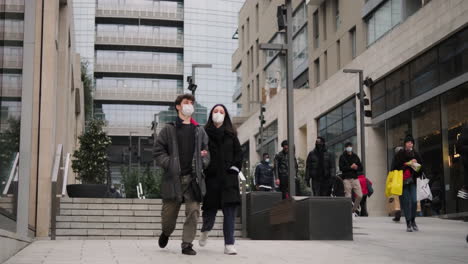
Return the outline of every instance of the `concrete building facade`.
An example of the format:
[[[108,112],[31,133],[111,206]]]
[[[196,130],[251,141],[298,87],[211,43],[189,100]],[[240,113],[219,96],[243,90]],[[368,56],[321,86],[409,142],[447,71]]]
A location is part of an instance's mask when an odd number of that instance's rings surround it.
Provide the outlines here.
[[[355,152],[361,154],[360,133],[360,107],[356,95],[359,91],[358,74],[342,73],[343,69],[362,69],[365,77],[372,79],[364,88],[371,105],[364,108],[372,111],[372,116],[365,118],[366,175],[373,181],[376,194],[368,202],[371,215],[386,215],[385,206],[384,185],[395,147],[401,145],[406,134],[413,134],[416,140],[416,147],[427,162],[426,174],[431,178],[431,186],[438,202],[432,204],[428,214],[451,213],[466,211],[466,205],[456,199],[456,191],[460,188],[463,171],[454,145],[462,125],[468,121],[466,115],[457,114],[456,110],[467,109],[468,91],[466,87],[466,32],[468,3],[464,1],[416,1],[404,0],[334,1],[292,1],[295,14],[304,4],[307,9],[308,85],[300,85],[305,82],[296,73],[294,83],[295,144],[297,157],[305,160],[309,151],[313,150],[316,137],[321,136],[327,140],[327,147],[338,158],[344,149],[343,144],[347,141],[355,142]],[[232,69],[240,72],[242,82],[240,91],[234,99],[242,104],[241,124],[237,130],[251,169],[259,161],[262,150],[272,155],[280,149],[279,143],[287,138],[286,93],[284,86],[274,87],[267,71],[269,52],[259,51],[254,44],[276,42],[276,7],[284,1],[250,1],[242,7],[239,19],[239,47],[233,55]],[[259,103],[266,106],[264,145],[259,145]],[[251,50],[260,57],[259,64],[251,68]],[[255,20],[257,4],[260,14],[258,31],[250,23]],[[279,72],[273,82],[281,84],[284,69],[280,63]]]
[[[29,242],[33,236],[46,238],[49,234],[52,168],[56,150],[59,144],[63,145],[63,156],[77,149],[78,137],[84,130],[84,110],[83,89],[81,80],[80,57],[76,52],[73,33],[72,2],[64,0],[39,1],[9,0],[0,2],[0,8],[5,15],[1,20],[2,52],[0,56],[1,79],[0,92],[0,105],[1,109],[0,128],[1,193],[0,202],[0,240],[2,245],[0,253],[0,261],[3,261]],[[63,168],[70,169],[68,183],[75,183],[75,176],[70,168]]]

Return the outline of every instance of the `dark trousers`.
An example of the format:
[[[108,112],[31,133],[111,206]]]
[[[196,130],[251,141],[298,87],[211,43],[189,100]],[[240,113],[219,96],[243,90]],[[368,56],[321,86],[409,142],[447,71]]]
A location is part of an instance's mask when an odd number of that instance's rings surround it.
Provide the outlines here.
[[[417,184],[413,183],[411,184],[407,184],[403,186],[403,193],[401,197],[400,195],[401,206],[405,216],[407,223],[412,221],[415,219],[417,210],[417,200],[416,185]]]
[[[465,155],[462,160],[464,168],[464,186],[467,187],[468,187],[468,154],[465,154]]]
[[[235,241],[234,235],[235,227],[235,221],[237,213],[237,206],[227,206],[222,209],[224,217],[223,224],[223,233],[224,237],[225,245],[234,245]],[[203,211],[202,216],[203,220],[203,224],[201,232],[211,231],[213,228],[215,222],[216,216],[218,209],[209,209]]]
[[[363,195],[362,199],[360,203],[361,210],[360,212],[360,216],[366,216],[366,217],[368,216],[367,205],[367,199],[368,195]]]
[[[331,186],[328,181],[314,181],[314,179],[312,183],[313,187],[313,190],[314,196],[330,196],[331,194]]]

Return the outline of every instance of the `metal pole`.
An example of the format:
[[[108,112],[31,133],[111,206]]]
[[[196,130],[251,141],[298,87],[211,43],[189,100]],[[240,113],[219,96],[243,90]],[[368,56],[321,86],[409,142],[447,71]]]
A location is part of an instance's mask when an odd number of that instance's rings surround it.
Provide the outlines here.
[[[263,133],[264,129],[263,124],[262,125],[263,120],[260,120],[261,124],[260,125],[260,152],[261,152],[260,154],[263,159],[263,141],[264,143],[263,137]],[[262,103],[260,103],[260,110],[261,116],[263,115],[262,110]]]
[[[192,65],[192,83],[195,84],[196,84],[195,79],[195,69],[196,67],[193,63]],[[192,90],[192,95],[195,96],[195,90]]]
[[[363,78],[363,71],[359,71],[359,89],[360,97],[359,95],[360,107],[360,135],[361,147],[361,161],[364,175],[368,175],[366,173],[366,166],[365,145],[365,134],[364,113],[364,99]]]
[[[287,61],[286,65],[287,75],[287,121],[288,129],[289,157],[289,192],[290,196],[295,196],[296,192],[295,187],[295,177],[296,173],[295,162],[295,151],[294,128],[294,116],[293,79],[293,71],[292,59],[293,51],[292,44],[293,34],[292,29],[293,25],[292,16],[292,5],[291,0],[286,0],[287,13],[286,17],[287,21],[287,26],[286,30],[287,38],[286,37],[287,45]]]
[[[138,175],[137,173],[138,180],[140,180],[139,178],[141,170],[141,136],[139,136],[138,139],[138,154],[137,158],[138,166]]]
[[[132,157],[131,159],[132,153],[132,132],[129,132],[129,173],[130,175],[131,165],[131,161]]]

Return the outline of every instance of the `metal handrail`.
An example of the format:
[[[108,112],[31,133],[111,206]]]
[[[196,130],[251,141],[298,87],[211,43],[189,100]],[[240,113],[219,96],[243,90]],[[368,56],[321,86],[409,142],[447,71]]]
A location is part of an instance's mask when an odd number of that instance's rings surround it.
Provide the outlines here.
[[[16,181],[14,179],[18,180],[17,179],[17,170],[19,159],[19,153],[16,153],[16,156],[11,170],[9,176],[7,183],[2,193],[3,196],[6,196],[10,187],[12,181]]]
[[[66,186],[68,182],[68,177],[70,161],[71,154],[69,153],[67,153],[65,165],[64,170],[62,188],[61,196],[64,197],[66,194]]]
[[[63,181],[63,166],[62,168],[63,159],[62,155],[63,151],[63,144],[58,144],[55,154],[51,178],[51,211],[50,228],[50,232],[51,240],[55,240],[56,236],[56,217],[59,210],[60,203],[59,198],[62,194],[58,195],[58,191],[59,181],[61,178]],[[62,177],[59,175],[62,174]]]
[[[243,238],[247,238],[247,204],[246,191],[247,193],[246,182],[247,182],[246,178],[242,172],[239,172],[239,178],[241,186],[241,198],[242,202],[241,209],[241,214],[242,220],[241,218],[242,226],[242,236]]]

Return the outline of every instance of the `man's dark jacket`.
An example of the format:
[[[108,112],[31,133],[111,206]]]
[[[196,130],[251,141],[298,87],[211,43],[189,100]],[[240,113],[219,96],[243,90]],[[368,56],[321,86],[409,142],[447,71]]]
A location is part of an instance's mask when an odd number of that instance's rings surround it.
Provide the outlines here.
[[[339,162],[339,166],[340,170],[342,173],[342,179],[357,179],[359,174],[363,171],[362,165],[359,157],[353,151],[350,156],[346,150],[340,157]],[[357,165],[359,169],[355,170],[350,167],[353,163]]]
[[[168,123],[160,132],[157,137],[156,144],[154,150],[154,157],[157,165],[163,168],[165,172],[161,184],[161,195],[163,200],[171,200],[182,201],[183,193],[181,187],[180,174],[181,170],[180,166],[176,127],[176,123]],[[195,126],[195,147],[192,164],[194,174],[196,175],[201,191],[203,197],[206,193],[206,189],[205,178],[202,171],[209,165],[210,159],[209,153],[206,157],[201,157],[201,151],[204,150],[208,151],[208,136],[202,127],[192,119],[191,124]]]

